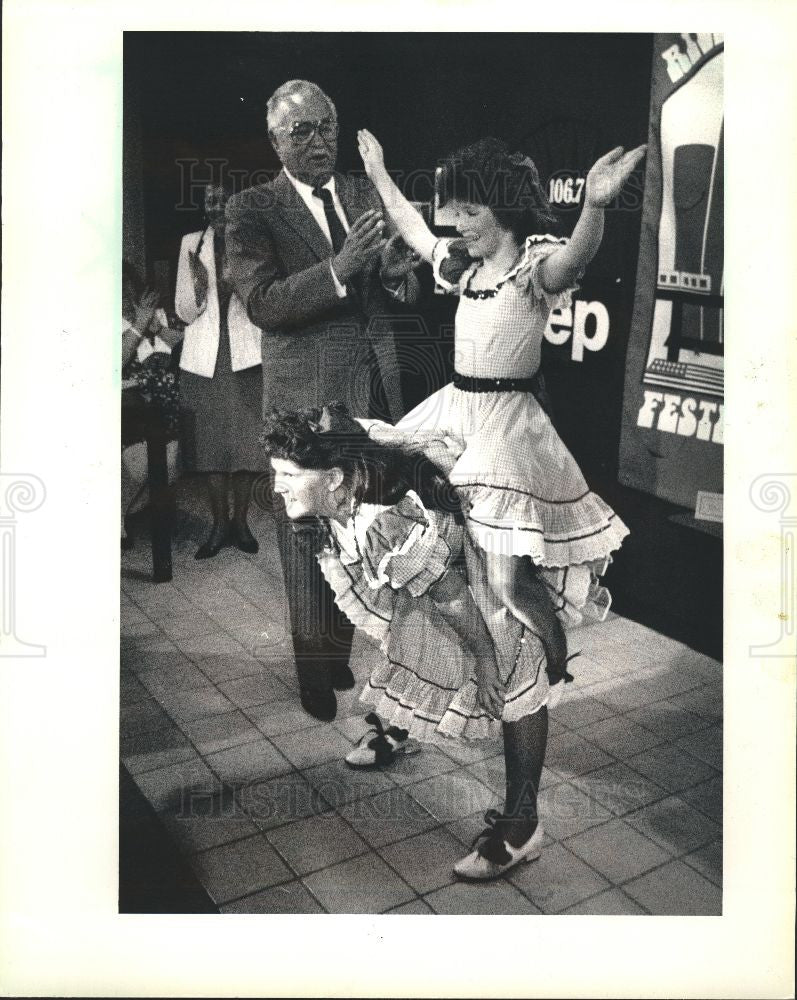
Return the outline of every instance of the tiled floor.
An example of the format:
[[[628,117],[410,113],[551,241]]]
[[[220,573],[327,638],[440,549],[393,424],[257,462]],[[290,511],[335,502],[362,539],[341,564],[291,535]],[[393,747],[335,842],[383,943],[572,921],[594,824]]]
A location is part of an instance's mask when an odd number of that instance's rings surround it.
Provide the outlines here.
[[[228,548],[212,561],[196,562],[192,556],[203,530],[203,510],[188,482],[179,486],[173,583],[151,584],[149,546],[143,537],[122,559],[121,752],[123,762],[223,913],[437,913],[720,914],[722,873],[722,665],[637,624],[618,618],[570,634],[570,649],[585,654],[572,664],[577,679],[552,715],[540,803],[547,844],[538,862],[517,868],[502,882],[478,886],[456,883],[451,868],[480,829],[483,811],[500,803],[504,782],[500,743],[431,747],[385,771],[353,772],[341,760],[365,728],[354,692],[340,695],[336,722],[322,725],[300,709],[287,636],[281,575],[269,515],[255,508],[250,519],[262,549],[255,557]],[[378,651],[360,637],[351,665],[362,681]]]

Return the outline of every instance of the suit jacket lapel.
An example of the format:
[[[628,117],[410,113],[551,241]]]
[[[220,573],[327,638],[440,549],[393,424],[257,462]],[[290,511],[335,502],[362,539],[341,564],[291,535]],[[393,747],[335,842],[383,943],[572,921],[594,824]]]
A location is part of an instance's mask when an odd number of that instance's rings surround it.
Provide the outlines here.
[[[331,255],[331,248],[327,239],[293,185],[282,170],[272,185],[278,200],[277,207],[284,220],[307,244],[316,257],[320,260],[328,259]]]

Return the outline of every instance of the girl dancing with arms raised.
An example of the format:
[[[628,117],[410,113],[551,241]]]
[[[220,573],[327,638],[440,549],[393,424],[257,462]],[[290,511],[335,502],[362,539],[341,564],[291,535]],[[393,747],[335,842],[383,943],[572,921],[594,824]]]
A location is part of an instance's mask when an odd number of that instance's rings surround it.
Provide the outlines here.
[[[414,250],[433,265],[438,283],[460,296],[455,325],[456,372],[453,382],[420,404],[397,425],[421,445],[428,430],[444,434],[457,450],[448,476],[462,496],[469,536],[484,559],[483,573],[491,595],[544,644],[552,682],[565,676],[566,645],[562,626],[606,616],[610,598],[597,580],[628,530],[610,508],[589,489],[579,469],[534,394],[544,332],[551,309],[569,306],[576,282],[599,247],[603,232],[604,209],[616,196],[645,152],[645,145],[626,153],[619,147],[598,160],[586,178],[584,207],[570,241],[544,234],[554,220],[533,162],[495,139],[483,139],[446,159],[438,176],[439,203],[450,208],[462,241],[437,239],[389,177],[380,144],[370,132],[361,129],[357,136],[364,165],[399,233]],[[372,433],[390,436],[389,428],[372,427]]]

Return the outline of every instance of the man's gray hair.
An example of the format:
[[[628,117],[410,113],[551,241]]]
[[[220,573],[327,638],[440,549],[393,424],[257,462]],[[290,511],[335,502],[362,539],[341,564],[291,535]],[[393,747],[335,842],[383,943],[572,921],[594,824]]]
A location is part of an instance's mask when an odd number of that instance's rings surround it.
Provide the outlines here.
[[[267,126],[270,132],[274,126],[280,105],[284,101],[289,100],[296,94],[301,92],[314,94],[323,98],[327,103],[333,117],[337,118],[336,107],[330,97],[316,84],[307,80],[295,79],[282,84],[272,95],[267,102]]]

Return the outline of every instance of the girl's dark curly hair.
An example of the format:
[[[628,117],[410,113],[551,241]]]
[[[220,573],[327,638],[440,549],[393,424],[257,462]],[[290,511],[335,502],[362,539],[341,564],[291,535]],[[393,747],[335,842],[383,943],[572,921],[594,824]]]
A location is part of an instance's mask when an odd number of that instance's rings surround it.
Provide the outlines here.
[[[388,506],[396,503],[410,490],[414,490],[428,508],[451,513],[460,524],[463,518],[459,497],[443,471],[421,452],[375,442],[359,424],[349,416],[344,403],[333,403],[323,408],[284,412],[273,410],[267,414],[259,441],[269,456],[291,461],[304,468],[321,469],[341,468],[348,481],[354,483],[355,501]]]
[[[450,155],[443,163],[437,178],[437,193],[441,207],[452,200],[489,207],[502,227],[512,233],[521,244],[530,235],[558,229],[558,221],[547,199],[536,167],[532,160],[521,153],[511,153],[507,144],[498,138],[486,137]]]

